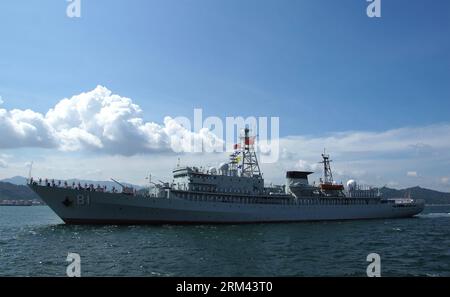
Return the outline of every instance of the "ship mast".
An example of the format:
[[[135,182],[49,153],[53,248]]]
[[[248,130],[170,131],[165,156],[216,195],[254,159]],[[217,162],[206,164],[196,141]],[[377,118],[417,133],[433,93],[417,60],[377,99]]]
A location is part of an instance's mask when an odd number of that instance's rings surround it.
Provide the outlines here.
[[[333,184],[333,177],[330,164],[332,161],[331,159],[330,161],[330,156],[327,154],[326,153],[324,148],[324,152],[322,155],[323,161],[318,163],[320,163],[323,164],[324,168],[324,178],[322,182],[324,184]]]
[[[324,168],[324,175],[323,180],[321,177],[320,180],[320,189],[326,193],[334,193],[334,195],[344,196],[342,192],[344,188],[342,184],[335,184],[334,182],[330,164],[333,160],[330,160],[330,156],[325,151],[322,155],[323,161],[318,163],[323,164]]]
[[[241,176],[254,177],[261,178],[261,173],[259,165],[254,147],[255,141],[255,136],[250,136],[250,129],[245,127],[244,131],[244,135],[241,139],[242,157],[241,172]]]

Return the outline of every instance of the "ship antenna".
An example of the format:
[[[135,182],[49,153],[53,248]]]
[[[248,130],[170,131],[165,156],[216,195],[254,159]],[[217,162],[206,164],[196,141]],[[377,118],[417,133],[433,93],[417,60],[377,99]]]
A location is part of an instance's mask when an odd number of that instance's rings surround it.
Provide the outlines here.
[[[333,177],[330,164],[332,161],[331,159],[330,161],[330,157],[327,153],[326,155],[326,151],[324,148],[324,152],[322,155],[323,160],[322,162],[318,162],[324,165],[324,178],[323,183],[326,184],[333,184]]]
[[[149,196],[151,196],[151,187],[152,183],[151,178],[151,173],[149,173],[148,177],[145,179],[148,179],[149,185]]]
[[[247,126],[244,130],[243,144],[242,157],[242,169],[241,174],[242,176],[255,177],[261,178],[262,177],[259,165],[254,147],[255,141],[255,136],[250,136],[250,130]]]

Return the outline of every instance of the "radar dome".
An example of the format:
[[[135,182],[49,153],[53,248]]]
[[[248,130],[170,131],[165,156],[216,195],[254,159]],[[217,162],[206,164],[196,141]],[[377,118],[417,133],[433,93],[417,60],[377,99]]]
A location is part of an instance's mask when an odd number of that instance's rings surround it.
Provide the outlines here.
[[[348,190],[352,190],[356,189],[357,184],[355,180],[351,179],[352,180],[348,180],[346,184],[348,189]]]

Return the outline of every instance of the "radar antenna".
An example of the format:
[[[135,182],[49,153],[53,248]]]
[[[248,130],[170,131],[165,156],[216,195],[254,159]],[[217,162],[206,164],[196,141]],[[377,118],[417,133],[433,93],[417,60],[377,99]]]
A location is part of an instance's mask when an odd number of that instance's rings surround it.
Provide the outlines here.
[[[344,188],[342,184],[335,184],[334,182],[330,164],[333,160],[330,160],[330,156],[326,153],[324,148],[324,152],[322,155],[323,161],[318,163],[323,164],[324,168],[324,177],[320,179],[320,188],[324,191],[332,191],[341,193],[337,195],[343,195],[342,192]]]
[[[323,164],[324,168],[324,175],[323,184],[333,184],[333,177],[330,164],[333,161],[329,159],[331,158],[330,157],[326,152],[324,148],[324,152],[322,155],[323,161],[318,163]]]
[[[261,173],[259,165],[254,147],[255,141],[256,136],[250,136],[250,130],[247,126],[244,130],[244,136],[240,138],[242,142],[243,139],[242,148],[242,157],[241,172],[241,176],[254,177],[261,178]]]

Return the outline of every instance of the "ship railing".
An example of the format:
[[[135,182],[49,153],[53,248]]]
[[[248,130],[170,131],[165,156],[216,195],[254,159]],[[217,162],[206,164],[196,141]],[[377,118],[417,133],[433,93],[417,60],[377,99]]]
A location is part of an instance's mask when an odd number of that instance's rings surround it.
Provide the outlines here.
[[[49,187],[65,189],[82,190],[93,192],[112,193],[118,193],[135,196],[139,194],[136,189],[127,188],[126,190],[121,192],[113,186],[110,190],[107,186],[102,186],[98,184],[97,185],[84,183],[85,184],[79,183],[74,183],[76,182],[68,183],[67,181],[51,179],[44,179],[40,178],[35,180],[32,176],[31,178],[27,179],[27,184],[29,185]]]
[[[202,202],[228,203],[249,204],[266,204],[289,205],[366,205],[379,203],[380,199],[378,198],[357,198],[335,197],[337,198],[319,197],[295,198],[292,196],[272,196],[258,197],[250,195],[242,195],[237,197],[225,194],[204,192],[175,191],[175,197],[191,201]]]

